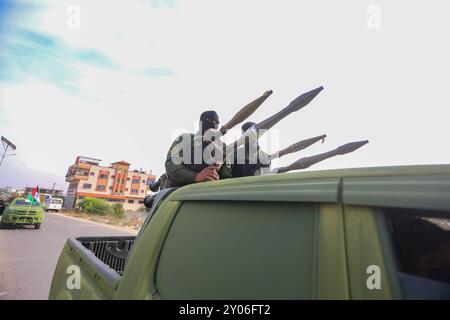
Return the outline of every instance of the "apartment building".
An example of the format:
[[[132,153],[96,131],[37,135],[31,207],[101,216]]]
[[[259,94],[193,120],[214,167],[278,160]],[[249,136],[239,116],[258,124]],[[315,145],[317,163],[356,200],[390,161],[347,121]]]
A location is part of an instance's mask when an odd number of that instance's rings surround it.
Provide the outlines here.
[[[101,198],[111,203],[117,202],[122,203],[126,210],[136,210],[143,206],[143,201],[145,197],[151,193],[147,185],[155,181],[156,176],[146,172],[137,170],[130,171],[130,163],[123,161],[113,163],[109,166],[100,166],[101,160],[82,156],[78,156],[74,164],[69,167],[66,176],[66,180],[69,184],[65,205],[66,208],[74,208],[78,202],[85,197]]]

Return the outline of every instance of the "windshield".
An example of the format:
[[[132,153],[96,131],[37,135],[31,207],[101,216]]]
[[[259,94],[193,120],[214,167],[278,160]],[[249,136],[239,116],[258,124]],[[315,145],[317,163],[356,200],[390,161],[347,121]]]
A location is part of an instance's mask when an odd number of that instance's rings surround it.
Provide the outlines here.
[[[18,199],[13,202],[13,205],[25,205],[30,206],[30,202],[31,201],[22,199]],[[33,206],[39,206],[39,203],[35,203],[33,204],[31,205]]]
[[[51,202],[53,204],[62,204],[62,199],[52,199]]]

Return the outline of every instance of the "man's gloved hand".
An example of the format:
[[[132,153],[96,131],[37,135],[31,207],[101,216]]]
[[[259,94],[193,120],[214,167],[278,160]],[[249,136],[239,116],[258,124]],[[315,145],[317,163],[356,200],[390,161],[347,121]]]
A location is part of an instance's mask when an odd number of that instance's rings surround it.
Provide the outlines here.
[[[210,181],[219,180],[219,174],[217,173],[218,167],[216,166],[209,166],[198,173],[195,178],[195,182],[201,182]]]

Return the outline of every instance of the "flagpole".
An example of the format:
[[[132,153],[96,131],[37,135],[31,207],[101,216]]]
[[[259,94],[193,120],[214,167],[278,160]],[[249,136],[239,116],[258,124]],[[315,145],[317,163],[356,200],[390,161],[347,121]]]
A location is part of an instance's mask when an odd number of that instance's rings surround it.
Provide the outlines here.
[[[32,203],[34,199],[34,194],[33,196],[34,188],[33,191],[31,195],[32,200],[31,198],[30,203],[30,204],[28,209],[26,215],[27,216],[31,207]],[[36,194],[38,194],[39,189],[38,185],[35,189],[36,189]]]
[[[30,200],[30,204],[27,211],[26,216],[28,215],[30,209],[32,204],[32,200]]]

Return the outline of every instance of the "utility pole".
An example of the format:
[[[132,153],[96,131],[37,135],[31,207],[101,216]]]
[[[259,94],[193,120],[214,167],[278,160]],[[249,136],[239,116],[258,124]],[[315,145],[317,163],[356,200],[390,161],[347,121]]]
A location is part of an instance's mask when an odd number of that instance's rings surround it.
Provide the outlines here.
[[[0,161],[0,168],[6,155],[16,155],[14,154],[7,154],[8,150],[8,148],[11,148],[12,150],[16,150],[16,146],[11,142],[7,139],[5,137],[1,136],[1,140],[4,150],[2,157]]]

